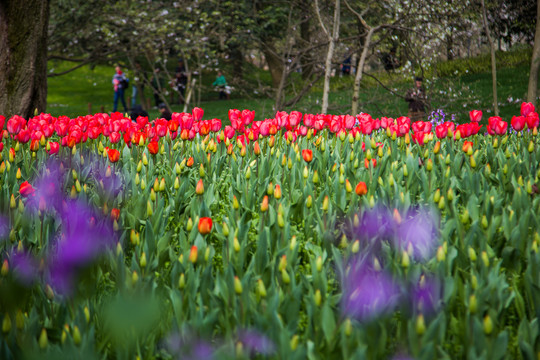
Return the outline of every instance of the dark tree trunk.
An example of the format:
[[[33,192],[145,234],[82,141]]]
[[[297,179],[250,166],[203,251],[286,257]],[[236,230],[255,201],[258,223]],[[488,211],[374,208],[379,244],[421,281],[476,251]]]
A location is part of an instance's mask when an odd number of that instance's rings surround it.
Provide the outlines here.
[[[276,50],[273,45],[274,44],[264,43],[262,49],[264,54],[270,71],[273,83],[274,88],[278,88],[281,81],[282,75],[284,70],[283,65],[282,59],[278,56]]]
[[[31,116],[36,109],[41,112],[46,110],[47,86],[47,37],[49,14],[49,0],[36,0],[14,1],[0,0],[0,114],[7,116],[16,114],[27,118]]]
[[[305,80],[309,79],[313,73],[313,63],[314,61],[311,52],[303,52],[301,56],[301,60],[302,78]],[[302,40],[302,46],[308,48],[311,44],[311,31],[309,18],[311,15],[309,14],[303,19],[300,25],[300,36]],[[311,7],[307,6],[305,7],[309,9]]]
[[[235,44],[236,45],[229,45],[229,50],[230,48],[229,54],[231,61],[232,66],[233,64],[233,72],[232,74],[234,79],[243,79],[243,62],[244,60],[242,51],[240,46]]]
[[[531,64],[529,77],[528,90],[527,101],[532,103],[536,106],[537,95],[538,85],[538,77],[540,65],[540,1],[538,1],[537,6],[537,12],[536,27],[533,51],[531,59]]]

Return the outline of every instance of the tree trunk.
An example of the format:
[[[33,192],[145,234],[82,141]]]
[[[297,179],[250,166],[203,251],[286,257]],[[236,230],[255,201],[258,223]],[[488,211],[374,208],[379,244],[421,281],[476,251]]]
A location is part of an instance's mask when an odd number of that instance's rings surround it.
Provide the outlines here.
[[[301,60],[300,62],[302,71],[302,79],[306,80],[310,78],[313,73],[313,58],[311,53],[309,50],[308,52],[302,51]],[[308,14],[304,20],[303,18],[300,27],[300,36],[302,40],[302,47],[309,47],[311,44],[311,32],[310,25],[309,16]]]
[[[495,50],[495,46],[488,27],[486,9],[484,0],[482,0],[483,17],[483,21],[485,30],[488,40],[490,46],[491,58],[492,78],[493,96],[493,100],[494,110],[495,116],[499,116],[498,102],[497,95],[497,82],[496,63]]]
[[[533,103],[536,107],[536,103],[538,84],[538,77],[540,65],[540,1],[537,1],[537,11],[536,28],[535,37],[532,55],[531,60],[531,65],[529,77],[528,92],[527,97],[527,101]]]
[[[361,79],[362,79],[364,65],[369,49],[372,36],[376,28],[370,28],[368,33],[365,39],[361,56],[359,60],[353,88],[352,108],[351,115],[355,116],[358,112],[358,104],[360,88]]]
[[[333,27],[332,34],[328,34],[329,41],[329,45],[326,58],[325,65],[325,70],[322,105],[321,113],[326,115],[328,108],[328,102],[330,87],[330,80],[332,68],[332,60],[335,48],[335,44],[338,39],[339,35],[340,19],[340,0],[335,0],[334,15]]]
[[[269,68],[271,75],[274,88],[278,88],[282,77],[283,71],[284,71],[283,66],[282,59],[278,56],[273,44],[265,43],[262,48],[262,50],[265,56],[267,64]]]
[[[0,1],[0,115],[11,116],[16,114],[27,118],[32,116],[35,110],[42,112],[46,110],[47,86],[47,44],[49,12],[49,0],[28,0],[24,1]]]

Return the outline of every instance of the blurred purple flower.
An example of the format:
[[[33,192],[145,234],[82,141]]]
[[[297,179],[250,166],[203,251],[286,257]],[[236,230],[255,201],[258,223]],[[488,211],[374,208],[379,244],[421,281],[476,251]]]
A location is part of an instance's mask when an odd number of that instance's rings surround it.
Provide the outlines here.
[[[98,257],[115,244],[115,235],[111,223],[107,217],[100,216],[87,206],[79,202],[71,201],[65,204],[61,214],[62,222],[62,237],[57,241],[55,249],[50,252],[48,260],[51,285],[59,292],[67,295],[71,294],[79,270],[84,268],[96,261]]]
[[[355,229],[355,238],[366,241],[371,242],[374,240],[388,238],[393,236],[396,225],[391,213],[384,207],[380,206],[365,211],[361,217],[359,227]]]
[[[407,250],[412,245],[413,255],[416,260],[425,260],[431,257],[437,247],[438,240],[439,218],[435,212],[427,208],[420,208],[409,211],[406,215],[402,217],[402,221],[398,226],[396,239],[398,248],[402,250]]]
[[[26,286],[31,286],[38,276],[38,271],[39,267],[38,262],[33,256],[25,252],[14,252],[11,257],[10,261],[13,267],[13,271],[16,279]]]
[[[111,165],[110,175],[106,173],[110,165],[108,162],[104,163],[98,160],[96,161],[92,161],[92,167],[90,173],[96,184],[102,184],[105,192],[108,196],[114,197],[118,195],[122,190],[123,184],[123,179],[119,174],[114,171],[114,167]]]
[[[0,215],[0,239],[8,237],[10,231],[9,226],[9,219],[6,217],[2,215]]]
[[[418,311],[424,314],[428,314],[438,310],[441,305],[442,284],[435,279],[422,276],[421,280],[410,290],[410,294],[413,311]]]
[[[399,290],[392,277],[384,272],[378,272],[370,268],[366,263],[356,258],[349,262],[342,274],[342,284],[343,288],[342,303],[342,310],[346,315],[357,319],[361,321],[369,321],[376,317],[394,309],[399,298]]]
[[[214,351],[210,344],[204,341],[198,340],[189,335],[184,337],[176,332],[165,339],[165,344],[169,352],[176,356],[177,359],[188,360],[210,360],[214,358]]]
[[[275,351],[275,346],[273,342],[266,336],[254,330],[246,330],[239,333],[238,338],[250,353],[258,353],[264,355],[272,355]]]
[[[40,175],[34,180],[34,187],[36,190],[33,197],[28,198],[27,205],[29,209],[35,211],[39,210],[46,211],[51,211],[53,210],[60,211],[64,195],[62,189],[66,172],[61,169],[63,169],[56,160],[54,161],[50,161],[43,169]]]

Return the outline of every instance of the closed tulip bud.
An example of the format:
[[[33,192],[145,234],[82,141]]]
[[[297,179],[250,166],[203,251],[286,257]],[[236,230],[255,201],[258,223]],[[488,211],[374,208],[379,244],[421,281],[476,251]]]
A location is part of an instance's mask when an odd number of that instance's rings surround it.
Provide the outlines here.
[[[0,275],[4,277],[8,274],[9,270],[9,264],[7,259],[4,259],[2,266],[0,270]]]
[[[476,276],[472,274],[471,277],[471,288],[474,290],[478,289],[477,288],[477,278]]]
[[[21,310],[20,309],[16,311],[15,322],[17,329],[21,330],[24,328],[24,324],[25,320],[24,316]]]
[[[528,148],[528,152],[531,153],[534,151],[534,144],[532,140],[529,143]]]
[[[313,182],[314,184],[318,184],[319,182],[319,177],[318,172],[319,171],[315,170],[313,176]]]
[[[174,189],[177,190],[179,189],[179,180],[177,176],[175,179],[174,185]]]
[[[1,161],[3,162],[0,165],[0,174],[3,174],[5,172],[6,166],[5,161]]]
[[[279,227],[282,228],[286,225],[285,224],[284,218],[282,213],[278,212],[277,217],[277,222]]]
[[[440,141],[437,141],[435,144],[433,151],[434,154],[438,154],[440,151],[441,144]]]
[[[347,193],[351,193],[352,191],[352,187],[348,179],[346,179],[345,184],[346,191]]]
[[[197,261],[198,255],[198,251],[197,246],[193,245],[190,250],[189,256],[188,259],[191,263],[195,264]]]
[[[275,199],[280,199],[282,197],[282,193],[281,188],[279,184],[276,184],[274,191],[274,195]]]
[[[421,336],[422,335],[425,333],[426,329],[425,322],[423,314],[419,314],[416,319],[415,327],[417,335]]]
[[[475,294],[472,294],[469,298],[469,304],[468,308],[470,313],[472,314],[476,313],[477,309],[477,300]]]
[[[238,253],[241,249],[241,247],[237,237],[235,236],[233,240],[233,248],[236,253]]]
[[[443,262],[445,259],[446,255],[442,246],[439,246],[436,253],[436,258],[438,262]]]
[[[267,187],[267,195],[273,195],[274,191],[274,186],[272,182],[270,182]]]
[[[222,232],[225,237],[228,237],[229,233],[229,229],[227,223],[225,222],[223,222],[222,228]]]
[[[156,194],[154,189],[152,187],[150,194],[150,199],[153,203],[156,199]]]
[[[153,215],[153,209],[151,201],[147,201],[147,217],[149,217]]]
[[[142,161],[145,166],[148,165],[148,161],[146,153],[143,153]]]
[[[469,246],[468,249],[468,254],[471,261],[475,262],[477,260],[477,256],[476,252],[473,248]]]
[[[401,265],[406,269],[410,266],[410,258],[408,253],[406,252],[408,251],[402,251]]]
[[[291,338],[290,343],[290,347],[292,351],[295,351],[297,348],[299,340],[299,336],[297,335],[295,335]]]
[[[285,154],[284,154],[282,158],[282,162],[281,163],[282,167],[285,167],[287,163],[287,158]]]
[[[145,191],[144,190],[146,189],[146,182],[144,178],[141,180],[141,190]]]
[[[359,252],[359,248],[360,244],[359,245],[359,240],[355,240],[351,248],[352,253],[355,254]]]
[[[242,294],[243,290],[242,284],[238,276],[234,276],[234,288],[237,295],[238,293],[238,295]]]
[[[268,201],[268,197],[266,194],[263,198],[260,208],[261,212],[265,212],[267,211],[269,206]]]
[[[454,193],[452,188],[449,188],[447,192],[447,199],[450,203],[454,198]]]
[[[433,167],[433,162],[431,158],[429,158],[426,163],[426,170],[428,171],[432,171]]]
[[[4,318],[2,322],[2,332],[5,333],[9,333],[11,329],[12,325],[11,320],[8,314],[5,314]]]
[[[296,236],[293,236],[291,239],[289,248],[292,252],[295,249],[297,241],[296,238]]]
[[[484,332],[486,335],[490,335],[492,333],[493,329],[493,323],[490,316],[488,315],[486,315],[483,320],[483,328]]]
[[[289,170],[292,169],[292,162],[291,158],[288,158],[287,166]]]
[[[145,252],[144,251],[141,255],[139,263],[141,268],[145,268],[147,264],[147,260]]]
[[[439,210],[443,210],[445,207],[445,199],[442,195],[439,200],[438,205]]]
[[[488,227],[488,223],[487,218],[484,214],[481,220],[481,224],[484,229],[487,229]]]
[[[440,189],[437,189],[434,194],[433,201],[438,204],[440,200],[441,196],[440,193]]]
[[[21,179],[22,175],[21,173],[21,169],[19,168],[18,167],[16,174],[16,178],[17,180]]]
[[[200,195],[204,194],[204,187],[202,179],[200,179],[197,184],[195,190],[196,194]]]
[[[316,306],[320,306],[322,301],[322,297],[321,293],[319,289],[318,288],[315,292],[314,297],[314,302]]]
[[[287,264],[287,260],[286,255],[283,255],[280,259],[279,265],[278,266],[278,270],[281,271],[285,269],[286,269]]]
[[[80,345],[82,339],[81,338],[81,334],[79,328],[76,326],[74,326],[73,331],[73,337],[74,343],[76,346]]]
[[[531,250],[535,252],[536,253],[538,253],[538,246],[539,242],[538,240],[534,240],[531,245]]]
[[[316,269],[319,273],[320,272],[322,271],[323,261],[321,256],[318,256],[316,260]]]
[[[46,349],[48,345],[48,341],[47,332],[45,328],[42,328],[39,338],[38,343],[41,350]]]
[[[307,179],[309,175],[309,171],[307,167],[308,166],[305,166],[303,172],[303,178],[306,179]]]
[[[131,280],[131,284],[132,286],[136,285],[139,279],[139,277],[137,271],[133,271],[132,273]]]
[[[258,279],[257,284],[257,291],[260,297],[261,296],[263,298],[267,296],[267,293],[266,288],[262,279]]]
[[[312,197],[313,196],[309,195],[306,200],[306,206],[308,209],[312,207]]]
[[[471,155],[470,158],[470,165],[472,168],[476,168],[477,164],[476,163],[475,157]]]
[[[184,273],[182,273],[179,278],[178,285],[179,289],[184,289],[185,287],[185,277]]]
[[[289,284],[290,282],[290,277],[286,270],[285,269],[281,271],[282,280],[284,284]]]
[[[235,210],[239,209],[239,203],[236,197],[236,196],[233,195],[233,207]]]
[[[485,267],[489,267],[490,263],[489,258],[486,251],[482,251],[481,256],[481,258],[483,262]]]
[[[404,164],[403,167],[403,176],[407,177],[408,175],[408,168],[406,164]]]

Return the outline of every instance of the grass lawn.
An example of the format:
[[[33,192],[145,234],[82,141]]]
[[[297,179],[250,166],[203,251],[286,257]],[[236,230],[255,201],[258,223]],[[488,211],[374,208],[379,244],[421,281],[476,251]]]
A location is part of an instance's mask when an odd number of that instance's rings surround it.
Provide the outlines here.
[[[93,68],[86,66],[62,76],[49,78],[48,83],[48,110],[53,116],[66,115],[73,117],[89,113],[106,112],[112,111],[113,93],[111,79],[114,71],[112,67],[99,65]],[[426,79],[425,84],[430,100],[431,110],[441,109],[447,114],[455,114],[455,119],[460,122],[468,121],[468,112],[473,109],[484,110],[484,120],[493,115],[491,72],[473,74],[435,79]],[[275,116],[274,99],[268,98],[237,98],[238,94],[233,93],[230,100],[218,100],[218,94],[211,89],[212,76],[208,75],[203,80],[207,90],[202,95],[199,104],[205,111],[204,119],[218,118],[228,122],[228,110],[232,108],[256,110],[256,120]],[[500,114],[504,120],[509,121],[512,116],[519,113],[520,104],[526,97],[529,69],[527,64],[520,64],[514,67],[505,67],[498,70],[497,79],[498,99]],[[386,116],[395,117],[407,114],[407,104],[401,97],[394,95],[373,79],[365,76],[362,85],[360,97],[360,111],[370,113],[375,117]],[[329,113],[336,114],[349,113],[353,86],[353,76],[332,78]],[[314,113],[319,112],[322,96],[322,81],[290,110]],[[408,88],[412,86],[412,81],[404,81],[401,75],[379,74],[386,88],[392,89],[395,94],[404,95]],[[61,72],[71,65],[63,62],[49,62],[50,71]],[[153,102],[153,97],[149,89],[145,89],[145,97]],[[158,117],[158,111],[152,108],[149,112],[151,118]],[[172,111],[183,111],[181,105],[172,105]],[[131,94],[130,89],[126,94],[126,102]]]

